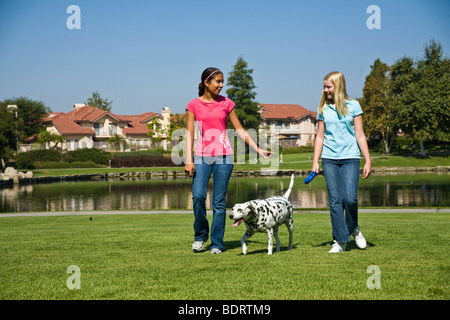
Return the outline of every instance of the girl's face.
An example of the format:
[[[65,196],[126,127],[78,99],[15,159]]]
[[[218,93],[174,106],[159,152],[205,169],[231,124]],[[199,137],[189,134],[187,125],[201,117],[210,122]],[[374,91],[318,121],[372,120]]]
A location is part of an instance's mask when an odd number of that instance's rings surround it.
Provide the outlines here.
[[[213,75],[212,79],[210,79],[205,83],[206,89],[212,96],[216,96],[220,94],[221,91],[224,86],[224,78],[222,73],[218,73],[218,74]]]
[[[334,101],[335,92],[335,88],[333,83],[329,81],[325,80],[324,81],[324,93],[327,99],[327,100],[331,100]]]

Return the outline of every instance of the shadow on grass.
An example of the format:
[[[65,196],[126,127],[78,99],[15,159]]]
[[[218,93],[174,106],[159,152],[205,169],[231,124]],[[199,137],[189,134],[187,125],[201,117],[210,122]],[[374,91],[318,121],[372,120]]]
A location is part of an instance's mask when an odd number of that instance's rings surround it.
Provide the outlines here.
[[[349,242],[348,242],[346,247],[346,251],[349,251],[355,249],[362,250],[358,248],[355,242],[356,241],[351,241]],[[331,247],[334,242],[335,241],[329,241],[316,245],[311,246],[313,247],[320,247],[329,246]],[[371,242],[367,241],[367,246],[366,248],[370,247],[374,247],[377,245]]]
[[[247,246],[247,255],[256,254],[267,253],[268,252],[267,247],[264,249],[255,250],[251,251],[251,245],[252,243],[256,243],[261,244],[261,241],[251,241],[247,240],[246,242]],[[229,241],[225,243],[225,248],[228,250],[239,248],[241,248],[241,246],[240,241]],[[291,251],[289,250],[288,250],[288,246],[280,246],[280,252],[285,251]],[[293,248],[290,250],[293,250],[297,248],[298,243],[294,244],[293,243]],[[273,249],[273,254],[277,253],[276,252],[275,250],[276,246],[274,242]],[[243,255],[242,251],[239,255]]]
[[[223,251],[231,250],[237,248],[241,248],[240,241],[227,241],[225,242],[224,243],[224,249]],[[195,253],[200,253],[211,250],[210,243],[209,245],[205,245],[203,249],[199,251],[192,251]]]

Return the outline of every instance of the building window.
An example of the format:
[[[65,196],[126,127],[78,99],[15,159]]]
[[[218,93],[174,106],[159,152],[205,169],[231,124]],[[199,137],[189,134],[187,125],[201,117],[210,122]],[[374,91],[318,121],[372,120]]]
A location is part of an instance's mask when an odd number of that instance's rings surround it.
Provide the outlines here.
[[[117,133],[117,124],[115,123],[109,123],[109,135],[112,136],[116,135]]]
[[[94,130],[96,135],[99,136],[103,136],[105,135],[104,128],[104,124],[102,123],[94,123]]]

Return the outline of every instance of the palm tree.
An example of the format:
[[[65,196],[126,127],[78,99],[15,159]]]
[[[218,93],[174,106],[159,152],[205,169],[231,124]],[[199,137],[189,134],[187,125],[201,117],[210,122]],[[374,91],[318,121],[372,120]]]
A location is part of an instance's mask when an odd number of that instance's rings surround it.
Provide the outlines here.
[[[115,135],[110,137],[108,140],[108,142],[112,145],[115,150],[122,149],[123,145],[122,143],[123,139],[120,135],[116,134]]]
[[[62,135],[54,133],[52,133],[46,130],[45,130],[41,132],[40,131],[38,139],[38,143],[45,143],[47,149],[47,145],[49,148],[51,142],[55,143],[55,144],[52,149],[56,149],[57,145],[60,143],[62,144],[65,140],[65,139]]]

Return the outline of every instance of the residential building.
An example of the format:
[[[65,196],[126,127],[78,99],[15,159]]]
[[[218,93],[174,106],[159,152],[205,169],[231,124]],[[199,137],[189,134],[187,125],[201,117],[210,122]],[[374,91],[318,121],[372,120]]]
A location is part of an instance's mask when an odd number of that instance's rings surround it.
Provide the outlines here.
[[[125,149],[136,150],[149,149],[160,145],[166,150],[170,139],[167,135],[170,124],[170,110],[167,106],[162,109],[161,114],[153,112],[148,112],[137,115],[118,115],[107,111],[81,104],[74,104],[73,110],[67,113],[59,112],[50,113],[43,121],[47,131],[61,135],[65,138],[65,142],[58,145],[64,150],[73,150],[83,148],[97,148],[105,150],[113,149],[108,139],[117,135],[126,143]],[[280,146],[291,147],[313,145],[316,133],[317,113],[296,104],[260,104],[262,121],[261,128],[268,129],[270,134],[279,134]],[[153,125],[153,137],[148,136],[148,124]],[[47,149],[53,147],[54,143],[45,145]],[[152,138],[158,138],[153,140],[158,142],[152,142]],[[24,152],[26,149],[21,148]]]
[[[279,135],[280,146],[287,147],[292,147],[313,145],[317,129],[317,113],[309,110],[297,104],[260,104],[261,108],[261,115],[263,122],[260,128],[265,128],[269,130],[270,133]]]
[[[137,115],[117,115],[111,112],[92,107],[82,104],[74,104],[73,110],[67,113],[58,112],[49,114],[43,119],[43,123],[46,127],[47,131],[61,135],[66,139],[62,146],[62,150],[73,150],[83,148],[90,148],[111,149],[111,145],[107,140],[117,135],[123,139],[128,147],[133,150],[149,149],[152,145],[151,137],[148,134],[149,130],[147,124],[153,124],[154,128],[154,138],[159,137],[159,143],[165,150],[167,147],[167,134],[170,122],[170,108],[164,107],[161,114],[152,112],[148,112]]]

